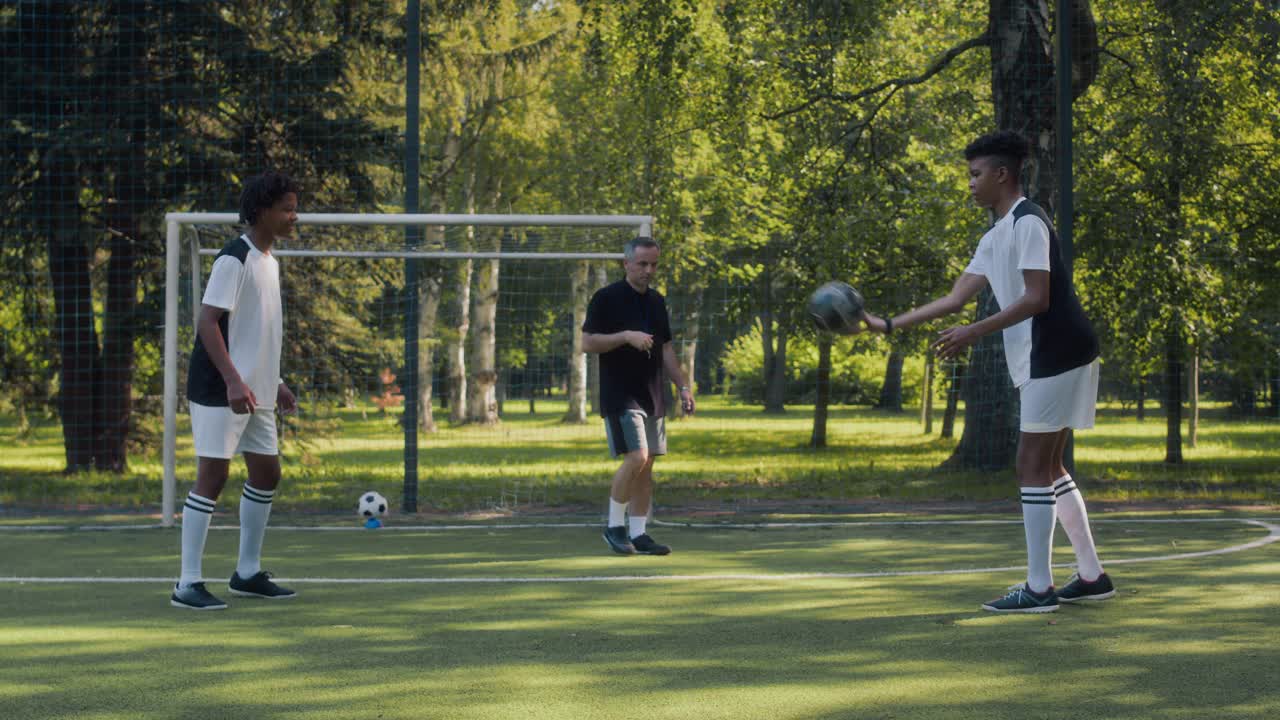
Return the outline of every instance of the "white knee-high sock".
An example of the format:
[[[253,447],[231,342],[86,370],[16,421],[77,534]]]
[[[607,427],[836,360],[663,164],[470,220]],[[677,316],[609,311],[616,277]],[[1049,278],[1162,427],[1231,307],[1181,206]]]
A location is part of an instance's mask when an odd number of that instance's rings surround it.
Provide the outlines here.
[[[1090,581],[1096,580],[1103,572],[1092,536],[1084,501],[1070,474],[1057,479],[1054,486],[1057,505],[1058,519],[1069,538],[1076,556],[1078,573],[1083,580]]]
[[[614,527],[623,526],[625,523],[625,513],[628,503],[624,502],[619,502],[610,498],[609,502],[608,517],[608,527]]]
[[[181,589],[202,580],[202,558],[212,514],[215,507],[215,501],[198,495],[193,491],[189,493],[183,508],[181,536],[181,572],[178,584]]]
[[[260,561],[262,545],[275,491],[253,488],[246,483],[243,490],[240,506],[240,542],[239,557],[236,571],[241,579],[247,579],[260,572]]]
[[[1042,593],[1053,585],[1051,566],[1052,562],[1052,540],[1056,519],[1054,490],[1050,487],[1021,487],[1021,499],[1027,548],[1028,566],[1027,585],[1032,591]]]

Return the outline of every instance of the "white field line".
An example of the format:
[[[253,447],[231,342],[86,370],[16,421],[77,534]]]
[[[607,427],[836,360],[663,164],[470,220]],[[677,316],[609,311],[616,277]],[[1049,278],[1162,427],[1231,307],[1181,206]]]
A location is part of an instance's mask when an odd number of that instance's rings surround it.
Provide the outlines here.
[[[783,529],[908,526],[969,525],[1022,525],[1022,519],[982,519],[978,520],[888,520],[866,521],[810,521],[742,523],[713,523],[652,520],[653,525],[666,527],[696,529]],[[601,528],[603,522],[556,522],[552,523],[497,523],[385,525],[377,530],[388,532],[422,532],[439,531],[548,529]],[[48,524],[44,525],[0,525],[0,532],[127,531],[165,529],[162,524],[145,524],[75,525]],[[1280,522],[1280,517],[1252,517],[1248,518],[1090,518],[1091,524],[1129,524],[1136,523],[1169,524],[1258,522]],[[301,526],[297,525],[270,525],[270,531],[323,532],[369,532],[358,522],[354,521],[349,525]],[[210,531],[240,530],[238,525],[210,525]]]
[[[473,577],[367,578],[278,578],[282,583],[303,584],[501,584],[621,582],[695,582],[720,581],[784,582],[798,580],[853,579],[934,576],[1022,571],[1026,566],[1004,566],[999,567],[965,568],[932,570],[863,572],[825,572],[758,574],[737,573],[711,574],[625,575],[550,577],[521,576]],[[1257,526],[1267,530],[1267,535],[1249,542],[1213,550],[1108,560],[1107,565],[1147,563],[1225,555],[1257,548],[1280,541],[1280,525],[1252,519],[1235,519],[1236,522]],[[44,583],[63,584],[156,584],[173,582],[173,577],[42,577],[0,576],[0,584]],[[1053,567],[1073,567],[1067,563],[1060,563]]]

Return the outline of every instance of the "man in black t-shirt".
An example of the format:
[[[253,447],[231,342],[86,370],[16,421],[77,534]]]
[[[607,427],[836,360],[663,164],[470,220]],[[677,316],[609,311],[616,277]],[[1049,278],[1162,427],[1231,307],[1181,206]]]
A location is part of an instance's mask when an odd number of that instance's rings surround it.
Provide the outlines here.
[[[605,540],[614,551],[621,554],[669,555],[671,549],[654,541],[645,530],[652,494],[652,467],[655,456],[666,454],[664,372],[677,383],[684,412],[691,415],[695,406],[692,389],[679,364],[673,348],[669,317],[663,296],[650,286],[657,268],[660,247],[652,238],[636,237],[624,246],[625,279],[600,289],[591,297],[582,331],[583,351],[600,354],[600,403],[610,449],[614,456],[623,456],[623,463],[613,476]],[[623,516],[629,515],[629,532]]]

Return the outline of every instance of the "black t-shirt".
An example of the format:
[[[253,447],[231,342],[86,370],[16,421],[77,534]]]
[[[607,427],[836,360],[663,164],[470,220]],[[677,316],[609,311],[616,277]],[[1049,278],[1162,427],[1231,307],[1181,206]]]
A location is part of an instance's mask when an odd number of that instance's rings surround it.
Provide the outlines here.
[[[1015,218],[1030,214],[1039,217],[1048,229],[1050,237],[1050,304],[1048,309],[1034,316],[1032,322],[1032,344],[1030,360],[1032,378],[1051,377],[1091,363],[1101,353],[1099,340],[1079,301],[1065,267],[1057,235],[1045,212],[1031,201],[1022,201],[1013,211]]]
[[[652,287],[642,294],[635,291],[624,279],[602,288],[594,294],[589,304],[582,329],[584,333],[607,335],[629,330],[650,333],[653,337],[653,345],[647,354],[625,343],[610,351],[600,354],[600,404],[602,416],[615,415],[630,409],[641,409],[651,417],[664,417],[666,408],[663,364],[663,345],[672,339],[668,313],[663,296]]]

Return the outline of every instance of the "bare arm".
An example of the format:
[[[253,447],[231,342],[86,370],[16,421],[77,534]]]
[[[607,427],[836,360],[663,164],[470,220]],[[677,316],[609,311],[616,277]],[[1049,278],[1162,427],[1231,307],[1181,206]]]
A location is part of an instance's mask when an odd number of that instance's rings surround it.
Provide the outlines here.
[[[668,377],[675,381],[678,388],[683,409],[686,414],[693,414],[695,406],[691,384],[681,368],[672,343],[666,343],[663,348],[663,365]]]
[[[1050,272],[1042,270],[1022,270],[1026,290],[1019,299],[997,313],[973,324],[955,327],[944,330],[934,344],[942,358],[955,357],[964,349],[985,335],[1007,328],[1047,310],[1050,302]]]
[[[584,332],[582,336],[582,348],[584,352],[596,354],[608,352],[628,343],[637,350],[648,351],[652,346],[652,336],[646,333],[628,330],[610,334],[596,334]]]
[[[959,312],[979,292],[987,285],[985,276],[963,272],[955,282],[952,289],[946,296],[892,318],[892,327],[896,329],[906,328]],[[889,327],[884,319],[870,314],[865,314],[865,321],[868,327],[879,332],[886,333]]]
[[[202,304],[197,326],[197,330],[205,350],[227,387],[229,406],[237,414],[252,413],[258,403],[252,392],[240,377],[230,358],[226,343],[218,323],[226,310],[218,307]]]

